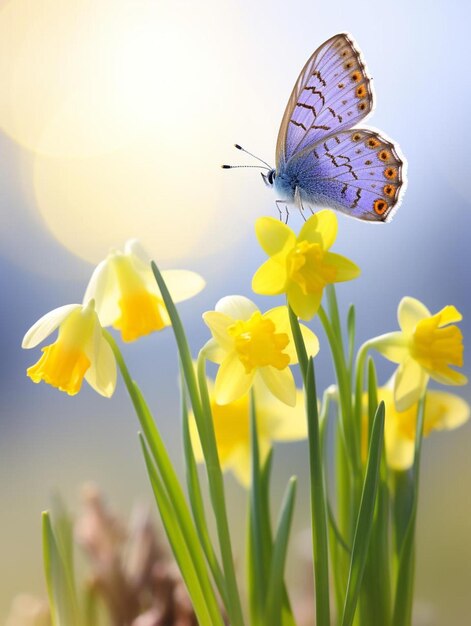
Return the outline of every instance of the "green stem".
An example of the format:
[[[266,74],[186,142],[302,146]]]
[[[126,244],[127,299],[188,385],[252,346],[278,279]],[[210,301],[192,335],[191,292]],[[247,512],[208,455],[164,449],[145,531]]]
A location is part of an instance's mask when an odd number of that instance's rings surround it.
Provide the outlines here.
[[[310,468],[311,510],[311,524],[313,547],[313,559],[316,593],[316,626],[328,626],[330,621],[329,579],[328,558],[328,541],[325,485],[323,473],[321,444],[313,359],[308,358],[298,319],[289,306],[289,315],[291,327],[305,388],[306,407],[308,423],[308,433]]]
[[[113,352],[136,413],[155,461],[158,467],[164,487],[173,506],[176,518],[181,528],[181,534],[185,541],[197,574],[197,578],[203,590],[203,594],[211,614],[213,624],[221,624],[220,612],[210,583],[197,533],[192,523],[191,518],[183,492],[164,445],[159,432],[153,421],[149,410],[136,384],[131,377],[119,348],[111,334],[105,330],[104,335]]]
[[[348,452],[347,458],[353,472],[354,479],[360,475],[359,437],[359,433],[354,424],[352,418],[351,384],[343,350],[340,337],[336,336],[334,329],[324,309],[321,306],[318,313],[330,346],[337,378],[341,417],[342,430],[346,448]]]
[[[177,310],[166,285],[156,264],[152,261],[151,266],[171,321],[180,356],[182,367],[202,446],[206,464],[211,501],[215,517],[224,573],[226,582],[229,619],[232,626],[244,626],[244,619],[236,579],[226,505],[223,479],[219,461],[209,400],[205,381],[200,380],[200,391],[198,387],[190,351],[183,326]],[[200,393],[206,396],[200,398]]]

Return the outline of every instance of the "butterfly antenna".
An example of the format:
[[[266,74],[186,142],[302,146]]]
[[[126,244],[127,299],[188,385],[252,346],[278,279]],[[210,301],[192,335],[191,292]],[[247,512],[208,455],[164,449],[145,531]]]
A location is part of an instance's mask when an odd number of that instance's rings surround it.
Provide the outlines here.
[[[272,169],[271,168],[263,166],[249,165],[233,165],[223,164],[221,167],[224,169],[248,168],[252,168],[263,169],[268,171]]]
[[[263,163],[271,170],[272,168],[268,163],[263,160],[247,150],[238,144],[234,144],[235,148],[251,156],[262,163]]]

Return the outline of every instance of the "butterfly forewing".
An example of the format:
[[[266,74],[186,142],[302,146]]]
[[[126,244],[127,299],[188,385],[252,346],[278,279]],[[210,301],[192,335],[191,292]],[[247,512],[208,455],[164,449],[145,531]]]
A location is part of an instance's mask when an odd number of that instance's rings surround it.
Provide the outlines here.
[[[300,182],[302,200],[308,204],[330,206],[356,218],[372,221],[388,221],[400,203],[405,178],[404,163],[396,147],[377,132],[369,129],[354,129],[337,133],[300,152],[287,165],[288,175],[295,176]]]
[[[278,135],[276,155],[277,171],[294,155],[329,136],[346,128],[350,128],[368,115],[373,106],[373,95],[369,78],[359,52],[350,37],[344,33],[331,38],[316,50],[304,67],[296,83],[287,105]]]

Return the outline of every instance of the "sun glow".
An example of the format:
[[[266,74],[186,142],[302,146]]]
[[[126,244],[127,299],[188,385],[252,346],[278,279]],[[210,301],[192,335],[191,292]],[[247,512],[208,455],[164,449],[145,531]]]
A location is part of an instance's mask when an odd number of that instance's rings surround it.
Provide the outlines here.
[[[0,56],[0,126],[8,135],[33,154],[34,191],[39,211],[50,232],[66,247],[79,256],[95,263],[111,247],[132,236],[140,238],[146,247],[162,261],[213,252],[235,237],[233,227],[214,238],[208,237],[220,210],[217,162],[222,150],[220,133],[214,132],[215,112],[211,104],[220,102],[226,87],[217,79],[222,67],[218,33],[200,36],[208,17],[189,2],[157,2],[150,0],[11,0],[0,13],[0,39],[9,52]],[[208,11],[222,12],[215,0],[208,3]]]

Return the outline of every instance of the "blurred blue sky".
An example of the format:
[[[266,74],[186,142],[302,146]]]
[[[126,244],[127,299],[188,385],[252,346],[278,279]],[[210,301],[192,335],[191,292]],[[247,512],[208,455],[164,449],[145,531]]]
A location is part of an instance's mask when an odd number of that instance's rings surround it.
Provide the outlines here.
[[[105,400],[87,388],[72,399],[43,384],[34,386],[25,376],[25,367],[36,361],[40,352],[20,350],[22,335],[39,316],[62,304],[80,301],[93,266],[84,258],[98,260],[108,252],[109,236],[103,232],[117,233],[115,245],[122,246],[125,237],[138,236],[151,241],[149,252],[163,266],[198,270],[207,280],[207,289],[180,309],[195,353],[208,336],[200,314],[229,292],[251,296],[250,278],[265,256],[256,243],[252,226],[257,215],[275,215],[274,196],[264,187],[256,170],[229,172],[219,169],[220,162],[241,162],[240,153],[231,148],[236,141],[272,163],[280,118],[294,82],[308,55],[327,38],[340,31],[351,32],[362,50],[376,87],[376,110],[368,122],[398,142],[408,161],[408,189],[403,204],[391,225],[363,224],[340,216],[336,249],[362,267],[362,278],[338,288],[343,311],[351,301],[357,305],[358,340],[396,329],[396,306],[403,295],[417,296],[434,312],[451,303],[464,313],[465,356],[471,335],[471,195],[469,189],[470,126],[467,118],[471,96],[468,72],[470,5],[460,2],[333,2],[259,0],[258,2],[204,0],[196,5],[181,0],[155,3],[165,12],[168,53],[146,59],[141,69],[159,103],[185,100],[189,118],[180,124],[178,117],[169,122],[157,105],[152,114],[146,112],[152,149],[165,145],[165,172],[158,168],[151,173],[156,189],[163,189],[148,200],[155,207],[155,233],[149,234],[149,217],[130,201],[119,209],[128,209],[130,232],[122,233],[113,204],[99,204],[100,198],[113,199],[113,180],[98,199],[92,215],[73,212],[69,203],[59,215],[69,232],[68,238],[60,238],[56,211],[53,222],[47,222],[47,203],[63,197],[65,171],[75,184],[87,185],[87,168],[73,179],[73,167],[89,156],[46,155],[16,142],[8,124],[3,122],[0,107],[0,316],[1,316],[0,413],[0,622],[5,614],[14,592],[41,590],[40,511],[47,506],[53,489],[65,494],[71,505],[83,480],[97,480],[124,511],[136,497],[150,498],[135,435],[138,427],[121,384],[112,400]],[[426,442],[420,522],[418,599],[431,606],[433,625],[462,624],[469,601],[466,581],[471,577],[470,507],[467,503],[471,476],[471,426]],[[177,362],[170,330],[124,346],[128,363],[154,408],[172,453],[179,454]],[[285,448],[278,475],[284,479],[289,471],[306,472],[297,447]],[[333,382],[326,343],[316,322],[322,347],[317,363],[319,386]],[[134,24],[145,18],[146,2],[99,2],[106,16],[116,5],[125,4]],[[0,57],[12,62],[14,32],[6,42],[0,37]],[[161,257],[157,243],[160,229],[165,235],[166,253]],[[0,3],[0,35],[2,12],[8,4],[28,10],[27,2]],[[382,381],[389,375],[391,367],[378,359]],[[190,74],[197,88],[185,92],[185,77]],[[199,229],[197,246],[188,246],[195,228]],[[271,307],[274,300],[254,298],[263,307]],[[297,229],[301,219],[292,213],[290,224]],[[127,182],[138,189],[141,181],[130,176]],[[89,231],[93,246],[87,247],[83,233]],[[238,502],[244,495],[231,483]],[[176,233],[168,252],[169,232]],[[49,190],[41,191],[42,174]],[[52,1],[43,3],[46,17]],[[89,179],[90,197],[96,180]],[[56,182],[64,183],[54,196]],[[196,128],[189,138],[185,129]],[[147,136],[147,126],[137,131]],[[461,391],[471,401],[468,388]]]

